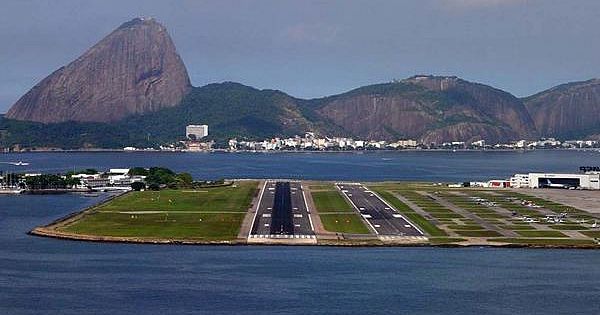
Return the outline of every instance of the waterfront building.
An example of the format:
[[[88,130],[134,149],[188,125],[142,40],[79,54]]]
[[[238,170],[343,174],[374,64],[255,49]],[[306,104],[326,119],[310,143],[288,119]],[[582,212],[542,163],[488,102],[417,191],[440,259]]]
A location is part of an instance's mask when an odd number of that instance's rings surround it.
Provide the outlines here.
[[[208,125],[189,125],[187,126],[186,127],[186,138],[194,140],[200,139],[206,137],[209,133],[208,129]]]

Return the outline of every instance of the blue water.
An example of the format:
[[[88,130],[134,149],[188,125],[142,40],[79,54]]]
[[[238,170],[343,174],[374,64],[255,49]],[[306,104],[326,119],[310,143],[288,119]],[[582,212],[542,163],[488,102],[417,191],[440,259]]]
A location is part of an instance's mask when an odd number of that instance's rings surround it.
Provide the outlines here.
[[[0,162],[23,161],[32,163],[28,166],[14,166],[0,163],[0,170],[9,171],[21,171],[58,172],[84,168],[96,168],[102,170],[110,168],[141,166],[165,166],[178,171],[189,171],[194,177],[207,179],[226,178],[290,178],[344,180],[424,180],[447,181],[482,180],[497,177],[503,178],[519,172],[545,171],[550,172],[577,172],[580,166],[600,166],[600,151],[570,151],[488,152],[375,152],[353,153],[185,153],[127,153],[123,152],[87,153],[44,153],[0,154]]]
[[[472,248],[464,249],[408,248],[263,247],[224,247],[109,244],[67,241],[29,236],[25,234],[30,229],[94,203],[99,200],[76,195],[25,196],[0,196],[0,314],[268,314],[600,314],[600,252],[587,250],[545,250]],[[299,174],[302,169],[315,178],[354,176],[335,172],[330,168],[353,169],[357,178],[386,178],[403,179],[416,173],[402,163],[407,157],[392,154],[338,155],[268,155],[150,154],[114,155],[107,161],[104,154],[31,154],[16,158],[32,162],[31,168],[57,170],[74,163],[76,167],[92,166],[100,168],[116,165],[149,165],[158,161],[181,170],[193,170],[194,174],[229,177],[254,177],[282,174],[288,166]],[[474,156],[467,154],[459,165],[447,166],[435,165],[445,178],[452,178],[458,169],[469,169],[468,163],[487,165],[489,161],[521,167],[536,167],[542,164],[526,165],[514,159],[534,160],[532,155],[510,155],[513,160],[495,155]],[[596,161],[587,153],[567,161],[556,161],[547,168],[566,169]],[[278,166],[260,171],[249,169],[254,163],[264,165],[272,157]],[[498,165],[491,165],[473,175],[500,175]],[[424,165],[422,159],[444,161],[442,157],[427,154],[413,159],[410,163]],[[386,162],[397,170],[405,169],[391,177],[383,171]],[[552,153],[542,159],[549,161],[564,153]],[[361,161],[374,162],[376,166],[362,165]],[[296,161],[298,166],[278,164]],[[240,176],[226,175],[244,170]],[[456,155],[446,154],[451,161]]]

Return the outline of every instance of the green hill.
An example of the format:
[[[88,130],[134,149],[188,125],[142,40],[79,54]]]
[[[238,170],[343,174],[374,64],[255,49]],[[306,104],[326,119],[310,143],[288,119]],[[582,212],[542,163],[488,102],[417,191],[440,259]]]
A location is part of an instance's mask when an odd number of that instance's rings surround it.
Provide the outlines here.
[[[261,139],[268,137],[301,134],[307,131],[327,129],[325,124],[315,117],[310,121],[305,117],[311,115],[310,111],[300,105],[304,101],[296,99],[282,92],[274,90],[260,90],[237,83],[227,82],[194,88],[184,98],[179,106],[164,109],[147,114],[130,116],[117,122],[107,123],[64,122],[47,124],[13,120],[2,117],[0,121],[0,146],[9,147],[18,144],[24,147],[55,147],[67,149],[82,148],[121,148],[125,146],[148,147],[184,139],[185,126],[189,124],[208,124],[210,129],[209,139],[222,143],[232,137],[252,139]]]

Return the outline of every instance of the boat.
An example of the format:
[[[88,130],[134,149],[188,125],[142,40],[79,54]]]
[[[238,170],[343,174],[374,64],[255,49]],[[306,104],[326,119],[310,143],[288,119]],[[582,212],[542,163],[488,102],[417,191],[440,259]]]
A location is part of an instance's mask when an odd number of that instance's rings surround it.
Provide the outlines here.
[[[20,194],[24,192],[25,191],[24,189],[4,188],[0,188],[0,195],[5,194]]]
[[[26,166],[30,165],[30,163],[21,161],[17,161],[19,162],[0,162],[0,163],[11,164],[9,165],[20,166]]]

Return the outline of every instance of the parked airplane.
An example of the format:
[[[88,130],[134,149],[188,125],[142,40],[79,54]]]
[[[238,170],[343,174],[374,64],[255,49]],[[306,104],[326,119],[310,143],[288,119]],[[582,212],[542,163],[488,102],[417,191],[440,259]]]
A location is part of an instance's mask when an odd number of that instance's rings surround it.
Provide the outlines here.
[[[571,185],[562,184],[558,184],[552,183],[550,179],[546,179],[547,183],[543,186],[553,188],[564,188],[562,189],[576,188]]]

